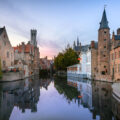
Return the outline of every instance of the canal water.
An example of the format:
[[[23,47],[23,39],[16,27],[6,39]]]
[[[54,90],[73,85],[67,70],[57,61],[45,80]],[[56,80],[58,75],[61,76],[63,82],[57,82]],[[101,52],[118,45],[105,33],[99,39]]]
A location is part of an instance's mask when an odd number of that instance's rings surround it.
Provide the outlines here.
[[[119,120],[120,118],[120,103],[118,98],[113,95],[112,85],[111,83],[99,82],[95,82],[97,81],[92,82],[88,80],[82,80],[74,78],[63,78],[59,77],[53,78],[46,78],[40,79],[37,77],[33,77],[35,78],[32,78],[20,81],[5,83],[0,83],[0,120]]]

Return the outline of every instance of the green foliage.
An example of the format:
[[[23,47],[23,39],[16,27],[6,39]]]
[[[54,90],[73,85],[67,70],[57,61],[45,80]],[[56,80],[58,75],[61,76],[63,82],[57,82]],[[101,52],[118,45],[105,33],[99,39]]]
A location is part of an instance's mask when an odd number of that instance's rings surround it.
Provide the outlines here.
[[[2,73],[1,62],[1,58],[0,60],[0,78],[2,77]]]
[[[68,66],[70,66],[78,63],[79,61],[78,60],[78,56],[76,52],[71,48],[67,48],[66,50],[61,53],[60,52],[56,58],[55,57],[54,63],[56,70],[66,70]]]

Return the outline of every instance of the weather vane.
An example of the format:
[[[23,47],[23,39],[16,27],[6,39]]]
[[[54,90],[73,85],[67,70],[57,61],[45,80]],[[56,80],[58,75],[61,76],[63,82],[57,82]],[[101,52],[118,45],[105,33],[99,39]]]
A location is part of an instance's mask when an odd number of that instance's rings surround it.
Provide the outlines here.
[[[104,8],[105,10],[107,6],[107,5],[105,3]]]

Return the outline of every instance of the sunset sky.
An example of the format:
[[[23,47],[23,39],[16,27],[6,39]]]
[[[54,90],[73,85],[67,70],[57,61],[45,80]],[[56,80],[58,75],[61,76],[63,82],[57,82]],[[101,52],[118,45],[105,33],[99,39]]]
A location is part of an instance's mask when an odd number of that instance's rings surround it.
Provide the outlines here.
[[[78,36],[82,44],[89,44],[91,40],[93,40],[97,41],[97,34],[102,15],[104,9],[104,5],[107,4],[106,10],[110,28],[111,28],[111,32],[119,27],[120,27],[120,0],[0,0],[0,27],[6,26],[7,32],[10,39],[12,45],[15,46],[23,41],[27,43],[30,39],[30,29],[37,29],[37,37],[38,45],[40,48],[40,53],[41,57],[48,56],[50,59],[60,51],[64,49],[69,42],[71,46],[72,45],[74,40],[76,40]]]

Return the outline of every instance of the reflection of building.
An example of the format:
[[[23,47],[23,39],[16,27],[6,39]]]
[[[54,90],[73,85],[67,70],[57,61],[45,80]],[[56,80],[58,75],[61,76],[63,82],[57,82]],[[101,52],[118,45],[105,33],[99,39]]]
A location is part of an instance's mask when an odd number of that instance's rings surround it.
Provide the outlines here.
[[[111,87],[111,83],[99,82],[93,82],[92,85],[92,97],[93,101],[92,99],[93,109],[93,119],[96,119],[97,116],[100,116],[100,120],[112,120],[111,104],[111,94],[112,90]]]
[[[41,79],[40,83],[40,87],[43,87],[47,90],[50,83],[51,82],[50,79]]]
[[[40,81],[38,76],[34,76],[30,78],[22,81],[9,82],[7,83],[0,84],[0,120],[9,120],[10,116],[11,115],[14,108],[14,107],[18,107],[21,111],[22,112],[24,113],[26,109],[30,109],[32,113],[33,112],[37,112],[37,104],[39,100],[40,94],[40,88],[43,87],[46,89],[47,89],[49,84],[50,84],[51,80],[49,79],[41,79]]]
[[[115,116],[116,120],[120,120],[120,83],[114,83],[112,86],[113,90],[112,95],[112,111],[114,115],[114,118]]]
[[[36,112],[37,110],[37,103],[39,99],[40,93],[40,80],[39,82],[38,78],[33,78],[36,80],[28,79],[24,80],[26,81],[18,81],[11,84],[12,83],[5,83],[0,86],[3,89],[0,92],[0,120],[8,120],[11,114],[14,107],[15,106],[19,107],[22,111],[23,112],[25,112],[25,109],[31,109],[31,112]]]
[[[76,78],[74,78],[74,81],[72,78],[68,77],[67,81],[68,85],[72,86],[77,88],[80,94],[78,97],[78,101],[80,96],[81,100],[81,104],[85,107],[90,108],[88,109],[92,110],[92,90],[91,81],[87,80],[81,80],[83,79],[79,80]]]

